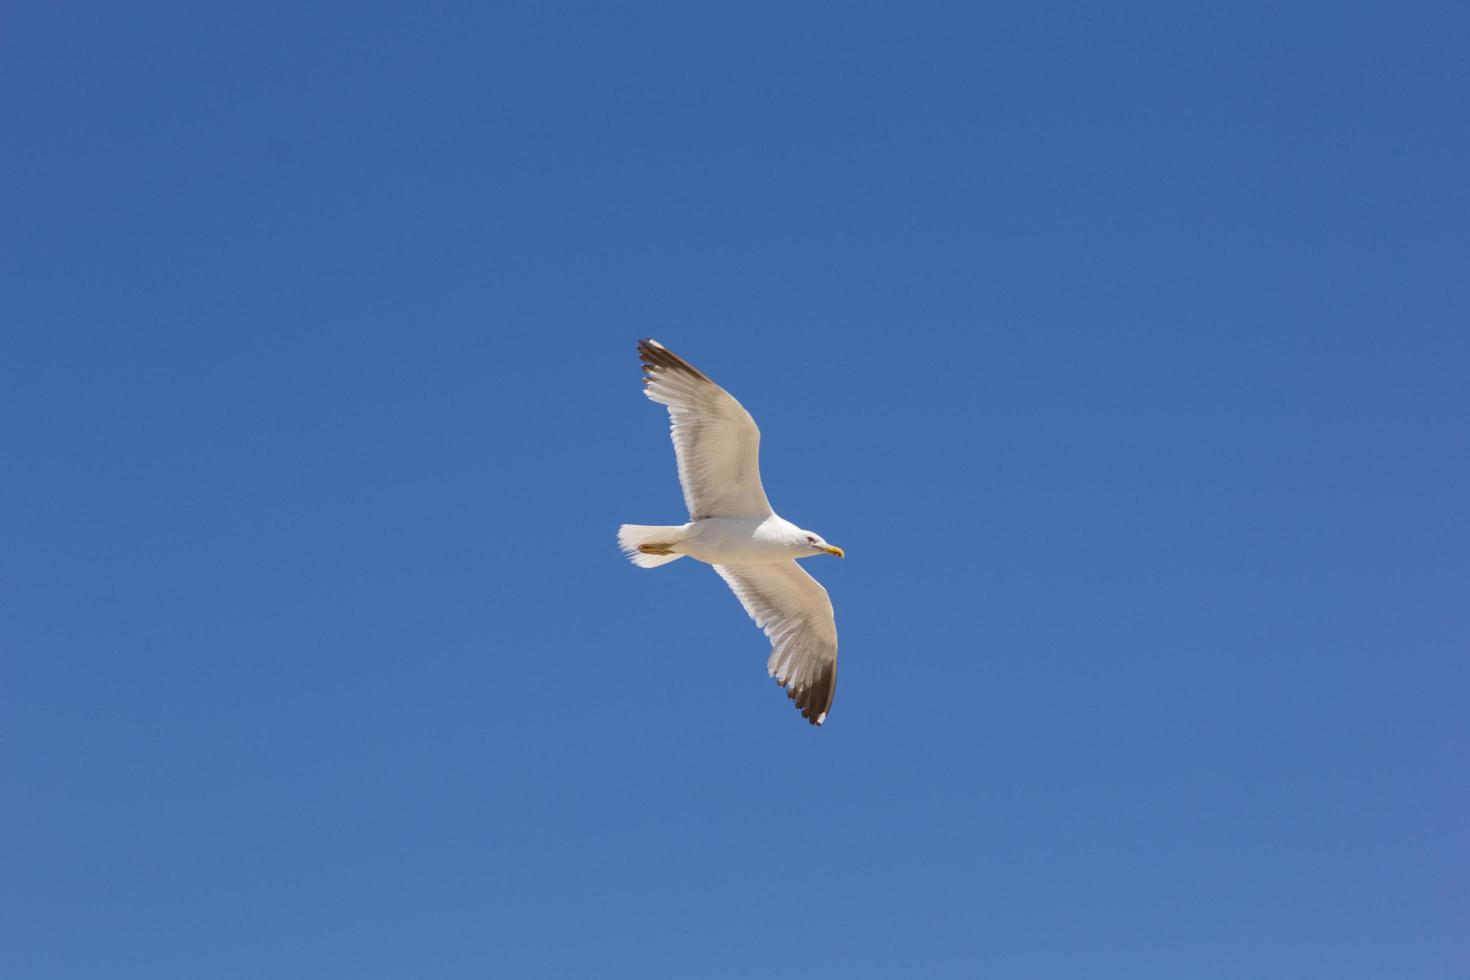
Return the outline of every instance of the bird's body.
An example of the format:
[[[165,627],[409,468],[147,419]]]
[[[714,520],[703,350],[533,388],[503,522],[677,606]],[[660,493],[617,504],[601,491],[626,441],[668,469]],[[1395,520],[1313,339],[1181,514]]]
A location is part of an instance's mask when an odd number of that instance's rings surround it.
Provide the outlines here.
[[[802,542],[804,531],[774,513],[764,518],[720,517],[702,518],[668,530],[673,532],[660,541],[647,543],[651,545],[664,544],[673,555],[685,555],[707,563],[732,565],[761,564],[789,561],[793,559],[793,547]],[[647,553],[657,554],[658,549]]]
[[[654,341],[645,339],[638,344],[645,371],[646,395],[669,408],[679,474],[690,516],[687,524],[670,526],[622,525],[618,542],[633,563],[652,568],[687,556],[712,565],[773,643],[767,668],[814,726],[825,721],[835,690],[837,638],[832,607],[825,589],[795,563],[797,559],[825,553],[842,557],[842,550],[774,513],[766,497],[758,469],[759,429],[738,401],[687,362]]]

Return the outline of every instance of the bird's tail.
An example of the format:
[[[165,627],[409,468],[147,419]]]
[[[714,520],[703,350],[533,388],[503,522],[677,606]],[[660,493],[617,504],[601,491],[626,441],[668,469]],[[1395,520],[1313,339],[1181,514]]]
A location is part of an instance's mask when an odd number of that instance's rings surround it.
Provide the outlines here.
[[[618,543],[631,562],[643,568],[653,568],[678,559],[683,555],[667,550],[684,538],[686,531],[686,526],[646,526],[625,524],[620,526],[618,534]]]

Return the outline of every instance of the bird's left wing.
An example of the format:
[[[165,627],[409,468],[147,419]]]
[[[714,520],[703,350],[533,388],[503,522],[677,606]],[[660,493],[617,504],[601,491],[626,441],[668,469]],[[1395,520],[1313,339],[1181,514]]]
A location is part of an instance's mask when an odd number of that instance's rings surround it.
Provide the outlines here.
[[[792,560],[771,564],[734,566],[714,565],[750,615],[771,640],[773,648],[768,661],[768,670],[813,726],[824,723],[835,693],[837,638],[833,608],[825,588]]]

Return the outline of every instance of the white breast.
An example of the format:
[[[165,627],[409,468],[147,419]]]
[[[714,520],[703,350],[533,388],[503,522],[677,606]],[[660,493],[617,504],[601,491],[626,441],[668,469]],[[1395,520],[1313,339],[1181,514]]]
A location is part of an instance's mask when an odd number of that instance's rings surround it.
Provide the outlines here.
[[[707,563],[732,565],[763,564],[790,560],[792,556],[790,542],[798,530],[779,516],[772,515],[763,519],[733,518],[707,518],[695,521],[677,550]]]

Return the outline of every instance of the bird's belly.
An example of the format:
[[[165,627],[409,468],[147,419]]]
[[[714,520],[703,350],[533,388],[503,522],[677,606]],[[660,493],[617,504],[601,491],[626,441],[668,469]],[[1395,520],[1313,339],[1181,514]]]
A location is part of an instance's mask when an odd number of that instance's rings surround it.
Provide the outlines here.
[[[788,560],[792,557],[786,545],[761,534],[761,530],[766,524],[766,520],[727,518],[706,518],[694,522],[694,526],[678,548],[682,553],[711,564],[739,565],[744,564],[762,564]]]

